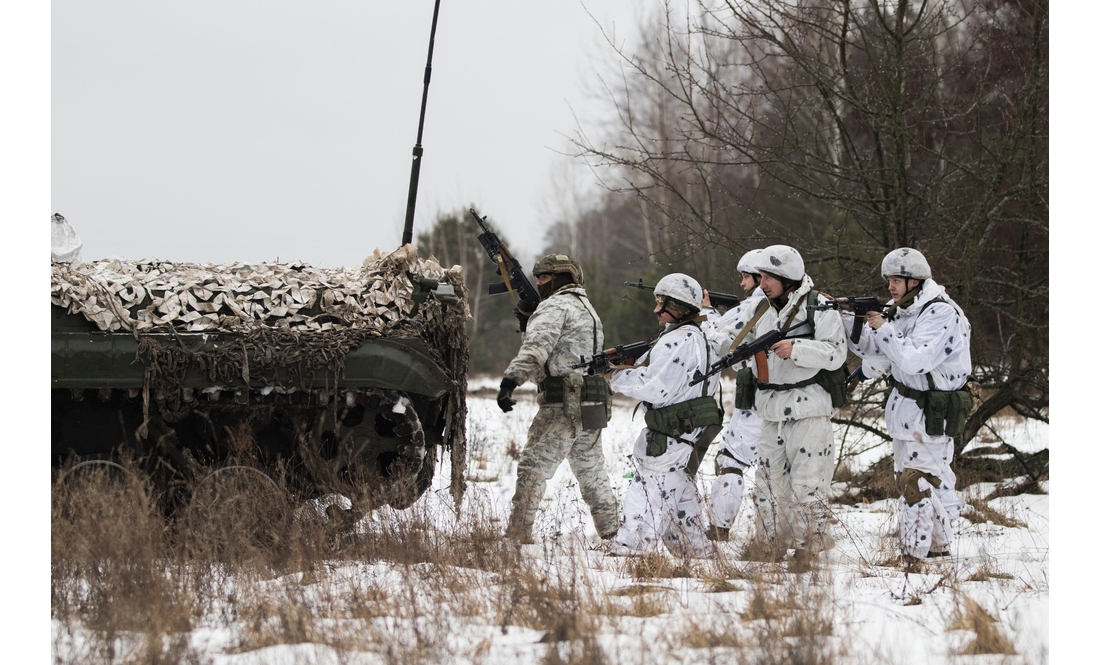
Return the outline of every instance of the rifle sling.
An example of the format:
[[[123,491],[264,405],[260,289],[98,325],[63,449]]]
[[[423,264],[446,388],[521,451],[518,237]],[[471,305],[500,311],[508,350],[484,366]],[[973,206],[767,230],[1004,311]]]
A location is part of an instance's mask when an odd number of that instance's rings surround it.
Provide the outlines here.
[[[744,338],[755,325],[766,310],[768,306],[768,301],[765,297],[758,305],[754,315],[734,339],[730,348],[734,350],[740,345]]]
[[[517,310],[524,316],[529,316],[533,314],[533,312],[525,312],[518,307],[520,299],[516,297],[515,292],[512,286],[510,277],[508,271],[504,265],[503,255],[499,254],[497,256],[497,261],[500,273],[503,278],[504,285],[506,286],[508,292],[512,298]]]
[[[770,377],[767,359],[767,350],[760,350],[754,356],[754,361],[756,365],[758,383],[767,385]],[[748,332],[753,327],[769,306],[769,301],[766,297],[760,304],[754,316],[734,341],[734,349]],[[780,329],[784,333],[789,329],[805,297],[805,293],[796,304],[786,321]]]

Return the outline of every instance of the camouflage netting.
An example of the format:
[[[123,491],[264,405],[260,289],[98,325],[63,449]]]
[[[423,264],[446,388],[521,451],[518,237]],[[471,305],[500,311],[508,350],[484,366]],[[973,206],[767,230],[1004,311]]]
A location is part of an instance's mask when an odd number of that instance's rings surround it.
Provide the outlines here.
[[[188,367],[201,371],[211,386],[247,386],[251,377],[265,377],[283,387],[314,388],[305,382],[318,369],[328,369],[339,381],[347,352],[376,337],[419,338],[455,384],[450,399],[446,444],[452,456],[452,492],[459,504],[464,486],[465,454],[465,382],[468,354],[465,321],[469,316],[460,266],[444,269],[435,258],[419,259],[415,245],[407,245],[385,256],[377,251],[357,268],[318,269],[304,264],[266,263],[199,264],[152,261],[109,260],[52,264],[51,302],[91,321],[102,331],[133,334],[139,341],[139,354],[147,366],[147,383],[161,391],[177,396]],[[164,345],[146,333],[203,332],[234,340],[215,351],[196,352],[183,345]],[[448,304],[435,297],[414,297],[423,278],[453,286],[457,301]]]
[[[104,260],[90,263],[52,263],[51,302],[83,315],[104,331],[154,332],[172,327],[178,331],[213,332],[249,330],[259,325],[281,328],[324,331],[345,328],[369,328],[384,332],[402,323],[413,310],[414,279],[429,278],[461,287],[460,267],[444,270],[435,259],[418,259],[415,246],[408,245],[384,257],[377,251],[358,268],[317,269],[307,265],[274,263],[216,265],[149,261]]]

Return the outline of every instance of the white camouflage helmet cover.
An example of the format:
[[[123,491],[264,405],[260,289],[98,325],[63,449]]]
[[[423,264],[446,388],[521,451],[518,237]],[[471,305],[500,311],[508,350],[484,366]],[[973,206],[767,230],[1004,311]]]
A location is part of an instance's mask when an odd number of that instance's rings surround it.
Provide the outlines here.
[[[759,274],[759,270],[755,263],[764,250],[760,249],[752,249],[745,253],[741,258],[737,266],[737,270],[742,273]]]
[[[916,249],[902,247],[892,251],[883,258],[881,269],[881,273],[884,278],[895,276],[903,277],[909,279],[923,280],[931,278],[931,269],[924,255]]]
[[[694,278],[682,273],[671,273],[660,280],[655,287],[653,295],[668,297],[698,309],[702,309],[702,287]]]
[[[755,260],[756,272],[767,272],[794,281],[800,281],[805,275],[805,266],[802,257],[795,248],[785,245],[773,245],[762,250]]]

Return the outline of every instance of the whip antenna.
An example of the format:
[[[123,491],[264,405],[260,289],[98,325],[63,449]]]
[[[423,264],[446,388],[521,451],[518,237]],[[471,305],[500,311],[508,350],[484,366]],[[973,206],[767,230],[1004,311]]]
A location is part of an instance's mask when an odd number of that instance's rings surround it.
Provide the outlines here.
[[[428,91],[431,77],[431,64],[432,60],[440,0],[435,0],[434,10],[430,36],[426,67],[425,67],[423,92],[416,143],[413,148],[412,153],[413,157],[406,214],[402,241],[402,245],[412,243],[412,231],[422,154],[423,154],[422,139]]]

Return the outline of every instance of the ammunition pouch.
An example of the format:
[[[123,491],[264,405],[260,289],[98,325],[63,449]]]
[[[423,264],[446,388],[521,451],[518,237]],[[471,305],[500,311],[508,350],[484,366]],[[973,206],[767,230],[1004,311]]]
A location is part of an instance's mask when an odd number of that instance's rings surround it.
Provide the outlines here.
[[[782,391],[802,388],[816,384],[821,385],[830,396],[832,406],[835,410],[848,404],[846,387],[849,374],[845,365],[835,370],[822,369],[812,377],[798,382],[787,384],[776,384],[757,382],[755,388],[761,390],[773,390]]]
[[[905,386],[891,376],[888,383],[903,396],[914,400],[923,411],[925,416],[925,430],[929,435],[938,436],[947,435],[957,442],[964,436],[966,423],[973,404],[971,392],[965,387],[954,391],[942,391],[936,390],[922,391]]]
[[[646,457],[658,457],[667,452],[668,441],[668,437],[664,434],[651,430],[646,431]]]
[[[836,409],[842,408],[848,404],[848,397],[847,384],[849,373],[846,363],[836,370],[822,370],[815,376],[819,379],[818,383],[829,393],[831,399],[832,407]]]
[[[611,390],[609,382],[601,376],[586,376],[577,371],[563,377],[548,376],[538,384],[538,390],[542,394],[544,403],[562,403],[565,415],[573,420],[579,419],[583,430],[604,429],[611,416]],[[597,402],[597,404],[582,404],[585,402]]]
[[[735,408],[743,410],[755,409],[755,398],[757,387],[756,379],[750,367],[737,371],[736,380],[735,399],[734,404]]]
[[[714,397],[705,395],[700,397],[660,408],[648,409],[644,415],[647,429],[647,456],[658,457],[666,452],[669,437],[679,440],[681,436],[701,427],[707,428],[693,445],[697,449],[693,457],[699,456],[694,466],[695,470],[710,443],[721,430],[723,412]],[[702,454],[698,453],[702,446]],[[688,474],[693,475],[694,469]]]

